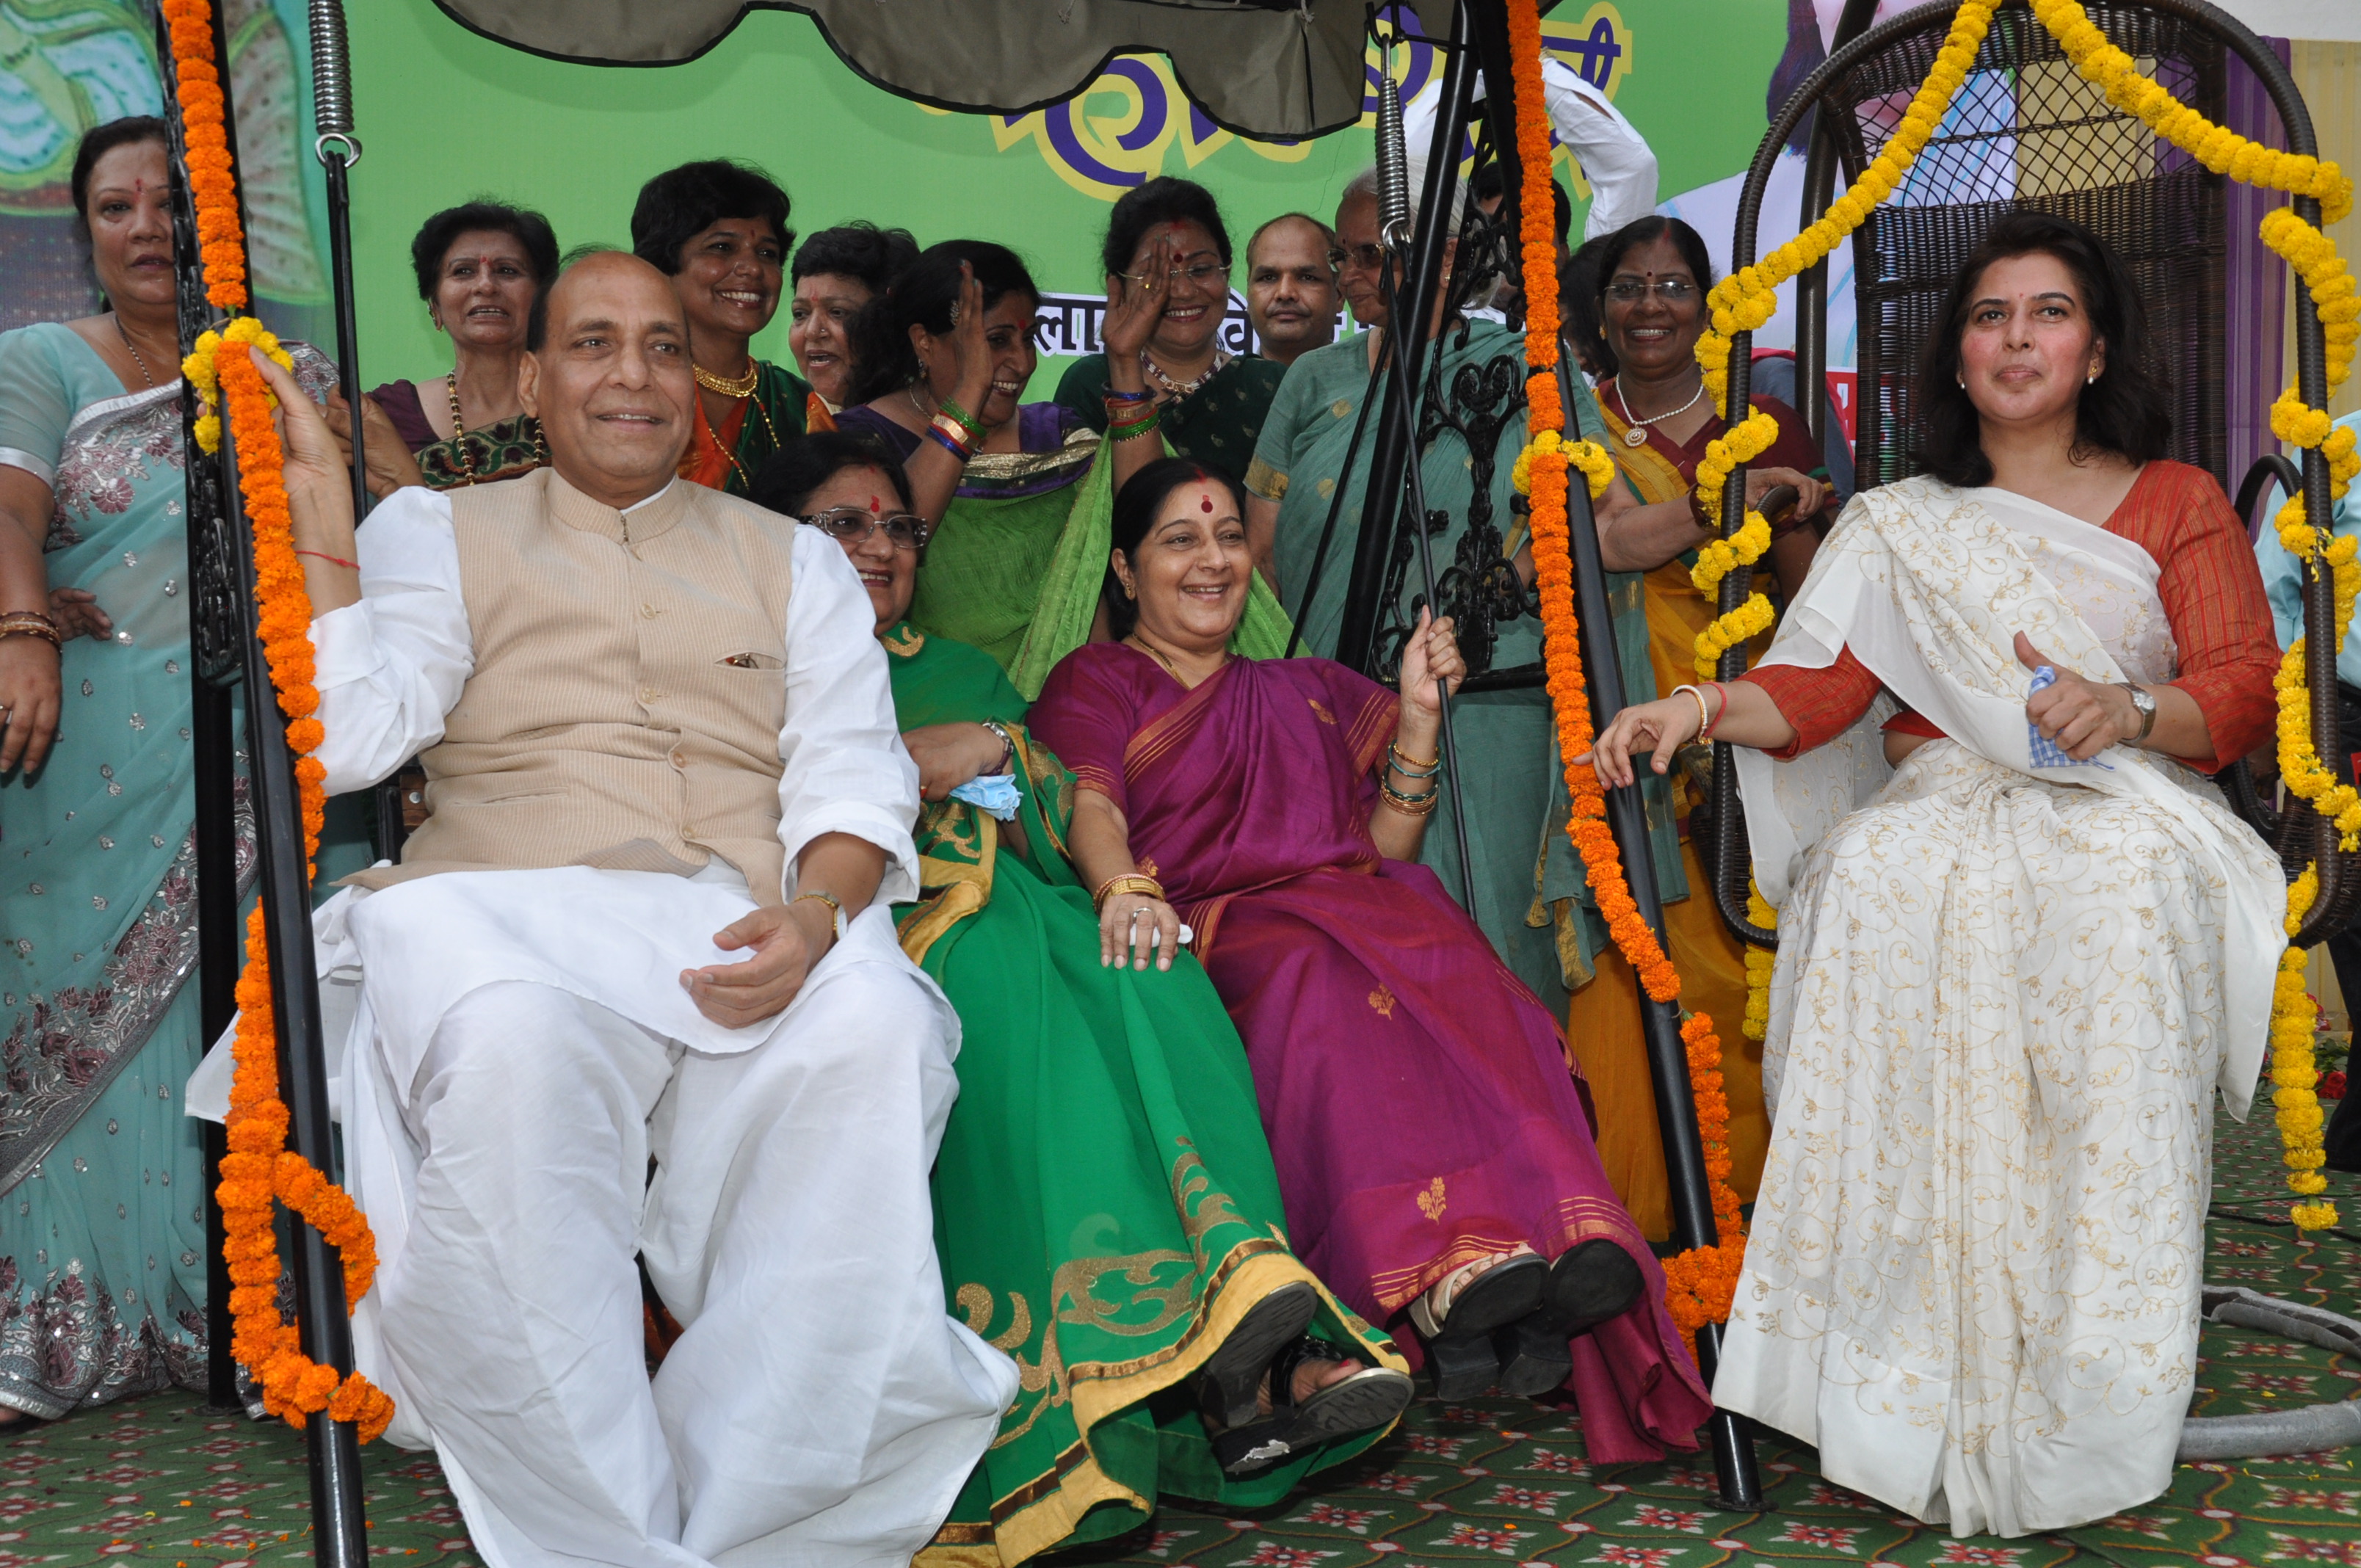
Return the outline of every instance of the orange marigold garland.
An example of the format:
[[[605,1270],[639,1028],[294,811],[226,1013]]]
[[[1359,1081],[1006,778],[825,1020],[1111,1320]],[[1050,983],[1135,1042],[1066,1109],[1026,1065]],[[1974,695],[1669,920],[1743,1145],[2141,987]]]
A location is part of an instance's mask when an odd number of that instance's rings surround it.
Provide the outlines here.
[[[1568,832],[1584,863],[1598,912],[1651,999],[1671,1003],[1682,989],[1678,973],[1637,908],[1606,816],[1604,796],[1594,771],[1572,762],[1592,750],[1593,735],[1578,646],[1567,509],[1568,465],[1581,466],[1595,498],[1611,477],[1611,460],[1593,444],[1563,441],[1565,416],[1556,379],[1559,316],[1551,221],[1551,129],[1544,106],[1538,0],[1510,0],[1510,23],[1521,174],[1521,239],[1527,289],[1528,427],[1533,437],[1519,465],[1530,493],[1532,533],[1545,640],[1545,663],[1572,806]],[[1722,1048],[1710,1017],[1697,1012],[1681,1025],[1719,1245],[1686,1252],[1665,1262],[1668,1309],[1686,1335],[1727,1318],[1744,1250],[1744,1227],[1730,1181],[1729,1109],[1721,1070]]]
[[[266,1408],[300,1428],[316,1411],[356,1424],[363,1442],[382,1434],[394,1411],[391,1399],[357,1373],[343,1376],[302,1354],[299,1328],[280,1319],[274,1204],[283,1202],[340,1253],[348,1305],[370,1289],[378,1260],[368,1223],[348,1196],[285,1144],[291,1117],[279,1094],[276,1031],[263,916],[258,906],[247,919],[246,965],[237,981],[233,1081],[218,1197],[224,1212],[235,1354],[260,1383]],[[271,413],[277,404],[252,357],[258,351],[280,358],[275,339],[241,321],[202,341],[186,371],[209,405],[225,407],[239,458],[239,482],[252,534],[258,630],[292,752],[304,833],[307,880],[324,821],[324,766],[311,754],[322,740],[304,570],[294,554],[281,444]],[[246,303],[244,250],[214,57],[209,0],[165,0],[182,109],[192,197],[212,303],[229,310]]]

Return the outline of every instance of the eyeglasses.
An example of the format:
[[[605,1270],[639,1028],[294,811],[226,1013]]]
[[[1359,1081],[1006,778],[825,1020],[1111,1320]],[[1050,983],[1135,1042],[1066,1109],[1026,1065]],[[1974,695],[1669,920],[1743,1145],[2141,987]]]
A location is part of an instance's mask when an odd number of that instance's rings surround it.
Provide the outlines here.
[[[1171,269],[1170,280],[1185,279],[1198,287],[1209,287],[1219,281],[1226,281],[1228,269],[1218,262],[1202,262],[1191,267]],[[1149,275],[1120,273],[1124,280],[1145,287],[1150,282]]]
[[[1690,280],[1679,278],[1667,278],[1651,282],[1629,280],[1618,280],[1607,285],[1603,291],[1607,298],[1620,304],[1631,304],[1642,300],[1653,291],[1658,300],[1668,305],[1681,305],[1697,297],[1699,291]]]
[[[1327,254],[1331,268],[1341,269],[1348,264],[1367,270],[1375,270],[1383,264],[1386,255],[1384,247],[1374,243],[1335,247]]]
[[[859,508],[841,508],[807,517],[801,521],[820,529],[840,543],[851,547],[864,543],[881,527],[897,550],[922,550],[931,535],[933,525],[921,517],[905,513],[876,517]]]

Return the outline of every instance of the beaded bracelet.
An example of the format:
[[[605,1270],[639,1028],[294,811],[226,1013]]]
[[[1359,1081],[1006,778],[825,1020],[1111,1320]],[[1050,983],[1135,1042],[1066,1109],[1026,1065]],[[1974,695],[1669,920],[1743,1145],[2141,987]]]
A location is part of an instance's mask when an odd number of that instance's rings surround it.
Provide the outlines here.
[[[972,450],[944,433],[939,427],[930,424],[925,433],[948,451],[964,466],[972,457]]]
[[[950,399],[939,399],[938,403],[939,412],[939,417],[948,417],[964,430],[970,445],[981,445],[986,436],[986,431],[979,420]]]

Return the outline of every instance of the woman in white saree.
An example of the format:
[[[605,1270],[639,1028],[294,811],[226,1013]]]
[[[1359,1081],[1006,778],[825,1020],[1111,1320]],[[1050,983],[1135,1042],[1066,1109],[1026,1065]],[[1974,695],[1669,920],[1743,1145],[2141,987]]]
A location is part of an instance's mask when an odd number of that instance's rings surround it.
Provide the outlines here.
[[[1859,495],[1836,524],[1763,664],[1739,682],[1692,688],[1617,716],[1593,754],[1605,784],[1628,784],[1638,751],[1659,771],[1702,727],[1735,745],[1759,884],[1782,913],[1764,1064],[1773,1142],[1714,1396],[1717,1403],[1817,1445],[1827,1476],[1957,1533],[2026,1534],[2104,1518],[2165,1491],[2195,1375],[2213,1090],[2243,1118],[2262,1061],[2285,892],[2277,862],[2203,778],[2268,737],[2278,649],[2251,548],[2216,485],[2201,471],[2166,461],[2168,403],[2145,371],[2140,308],[2121,266],[2093,236],[2067,221],[2021,212],[2002,219],[1957,279],[1927,363],[1927,474]]]

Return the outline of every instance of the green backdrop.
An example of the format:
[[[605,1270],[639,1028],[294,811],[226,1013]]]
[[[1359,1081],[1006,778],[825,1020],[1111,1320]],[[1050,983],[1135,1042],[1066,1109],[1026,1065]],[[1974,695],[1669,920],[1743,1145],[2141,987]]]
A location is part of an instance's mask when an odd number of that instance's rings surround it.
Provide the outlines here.
[[[1254,147],[1192,118],[1160,60],[1122,61],[1073,104],[1018,119],[932,112],[873,87],[853,74],[802,15],[756,11],[705,58],[677,66],[633,69],[572,66],[522,53],[467,32],[426,0],[372,0],[347,7],[364,159],[353,173],[362,369],[367,382],[441,374],[449,355],[416,298],[407,244],[432,211],[482,193],[541,208],[565,245],[628,243],[629,212],[641,181],[673,163],[722,154],[764,165],[788,190],[800,233],[854,217],[910,229],[923,244],[958,236],[997,239],[1026,256],[1045,291],[1097,293],[1103,282],[1093,258],[1110,202],[1126,183],[1160,171],[1197,179],[1217,192],[1236,243],[1266,218],[1296,208],[1332,216],[1336,192],[1371,156],[1368,132],[1349,130],[1295,147]],[[1786,0],[1565,0],[1546,23],[1554,46],[1606,87],[1657,152],[1664,197],[1741,170],[1763,130],[1765,83],[1786,39]],[[787,363],[785,310],[756,345],[764,356]],[[1033,395],[1043,396],[1064,361],[1046,358]],[[1586,187],[1561,157],[1561,170],[1577,194],[1577,229]],[[1412,83],[1424,80],[1423,51],[1408,64]]]

